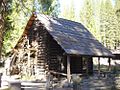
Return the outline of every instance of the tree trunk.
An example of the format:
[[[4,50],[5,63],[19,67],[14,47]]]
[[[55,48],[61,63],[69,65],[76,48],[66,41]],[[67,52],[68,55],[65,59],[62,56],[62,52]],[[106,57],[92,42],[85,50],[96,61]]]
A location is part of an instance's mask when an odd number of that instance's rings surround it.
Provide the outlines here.
[[[4,29],[3,31],[4,25],[4,21],[2,15],[0,13],[0,61],[1,59],[1,53],[2,47],[3,37],[3,33]]]
[[[6,9],[6,2],[5,1],[7,0],[0,0],[0,59],[1,61],[1,56],[2,46],[3,40],[4,26],[4,17]]]

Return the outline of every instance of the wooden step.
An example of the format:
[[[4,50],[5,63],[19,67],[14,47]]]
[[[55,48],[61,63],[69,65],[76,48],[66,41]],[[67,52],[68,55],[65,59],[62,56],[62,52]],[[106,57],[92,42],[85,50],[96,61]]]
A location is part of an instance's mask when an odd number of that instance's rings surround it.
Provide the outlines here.
[[[21,90],[46,90],[46,82],[44,80],[42,83],[42,81],[38,83],[28,82],[22,82],[21,85],[22,86]]]

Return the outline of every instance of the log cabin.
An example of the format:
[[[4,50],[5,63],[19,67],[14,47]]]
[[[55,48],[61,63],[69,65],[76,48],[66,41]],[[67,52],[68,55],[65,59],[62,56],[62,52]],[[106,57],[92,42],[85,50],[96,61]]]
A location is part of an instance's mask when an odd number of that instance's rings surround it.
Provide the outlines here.
[[[64,75],[65,75],[69,83],[71,79],[71,74],[81,74],[85,73],[92,74],[93,72],[93,62],[92,58],[95,57],[106,57],[110,58],[113,56],[111,52],[106,48],[97,40],[95,38],[89,31],[85,26],[80,23],[65,19],[52,17],[46,15],[40,14],[32,14],[21,37],[17,43],[13,51],[13,53],[14,53],[12,57],[14,57],[12,61],[12,65],[17,65],[26,66],[30,68],[28,69],[22,68],[22,70],[35,75],[41,75],[40,77],[47,75],[49,73],[58,73]]]

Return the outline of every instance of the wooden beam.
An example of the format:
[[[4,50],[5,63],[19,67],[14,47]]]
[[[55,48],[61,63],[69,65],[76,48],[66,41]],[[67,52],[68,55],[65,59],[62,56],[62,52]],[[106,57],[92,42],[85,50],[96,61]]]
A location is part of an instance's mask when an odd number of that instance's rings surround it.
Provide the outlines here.
[[[70,66],[70,56],[67,55],[67,79],[70,84],[71,77]]]
[[[30,52],[29,47],[30,49],[29,39],[28,41],[28,48],[27,46],[28,50],[28,65],[29,69],[31,65],[30,55]]]
[[[108,64],[109,62],[108,71],[111,71],[111,60],[112,59],[108,58]]]
[[[58,72],[53,71],[49,71],[50,73],[60,75],[67,76],[67,74]]]
[[[87,59],[87,73],[88,75],[93,74],[93,58],[91,57],[87,57],[88,61]]]
[[[30,52],[29,47],[30,49],[29,37],[27,41],[27,45],[28,53],[27,51],[28,57],[28,64],[27,62],[28,67],[28,71],[27,75],[29,75],[30,77],[31,73],[31,61],[30,56]]]
[[[100,57],[98,57],[98,72],[100,76]]]
[[[1,88],[1,83],[2,73],[0,73],[0,86]]]

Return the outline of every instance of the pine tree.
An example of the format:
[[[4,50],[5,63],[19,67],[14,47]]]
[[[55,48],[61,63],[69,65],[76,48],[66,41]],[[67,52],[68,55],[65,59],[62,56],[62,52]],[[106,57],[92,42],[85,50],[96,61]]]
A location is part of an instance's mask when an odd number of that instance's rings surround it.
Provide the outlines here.
[[[55,0],[27,0],[29,1],[25,0],[9,0],[8,5],[9,5],[9,9],[8,10],[9,14],[6,17],[6,26],[7,24],[6,28],[7,32],[5,32],[4,40],[3,45],[3,52],[6,53],[10,51],[16,44],[19,38],[20,38],[23,31],[28,20],[30,16],[33,11],[38,11],[43,13],[46,14],[57,16],[57,12],[55,12],[54,9],[56,9],[56,6],[55,6],[57,1]],[[44,9],[43,6],[45,7],[46,6],[48,7]],[[40,7],[41,5],[42,7],[42,8]],[[54,13],[51,12],[53,12],[54,10]]]
[[[101,0],[93,0],[92,4],[93,8],[94,16],[95,24],[96,32],[95,36],[97,39],[98,40],[101,42],[102,42],[101,38],[100,29],[100,6]]]
[[[115,42],[117,42],[116,46],[117,48],[120,44],[120,0],[115,0],[115,8],[114,6],[115,13],[117,17],[118,25],[117,23],[118,27],[118,31],[117,29],[118,36],[117,41]]]
[[[117,36],[118,33],[117,32],[118,28],[117,23],[118,25],[116,14],[115,16],[115,12],[113,8],[112,4],[110,0],[106,0],[105,2],[104,0],[101,2],[100,15],[100,29],[102,42],[104,45],[105,46],[109,48],[110,49],[114,49],[116,44],[117,37],[118,35]]]
[[[83,24],[88,28],[88,31],[89,29],[91,33],[96,37],[97,37],[96,34],[95,21],[94,17],[94,13],[92,5],[92,0],[85,0],[84,3],[84,5],[80,12],[80,20],[82,23]]]
[[[3,52],[6,53],[10,51],[16,44],[18,39],[20,38],[23,31],[27,22],[28,18],[33,10],[33,2],[32,0],[30,1],[25,1],[11,0],[11,1],[6,3],[10,4],[8,11],[9,13],[6,17],[5,16],[6,20],[5,24],[7,24],[5,30],[6,28],[6,30],[3,43]]]
[[[61,15],[62,17],[67,19],[72,20],[74,21],[75,19],[75,11],[74,7],[73,0],[71,1],[69,7],[68,5],[64,5],[64,9],[61,13]]]
[[[38,0],[38,2],[40,5],[40,12],[44,14],[55,16],[58,16],[59,11],[58,13],[59,3],[59,1],[57,0]]]
[[[6,7],[6,0],[0,0],[0,61],[1,59],[1,51],[3,40],[3,36],[5,31],[4,27],[5,25],[5,21]]]

